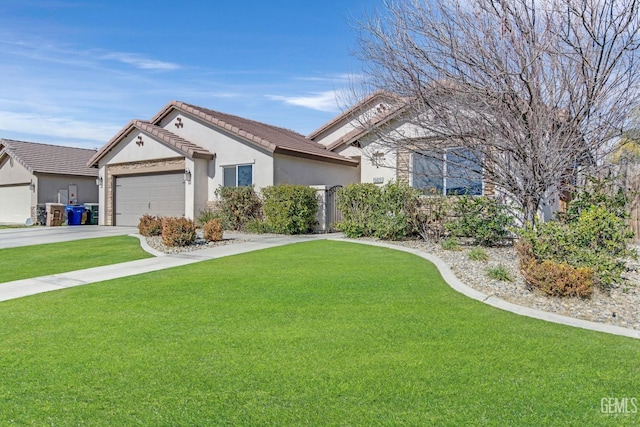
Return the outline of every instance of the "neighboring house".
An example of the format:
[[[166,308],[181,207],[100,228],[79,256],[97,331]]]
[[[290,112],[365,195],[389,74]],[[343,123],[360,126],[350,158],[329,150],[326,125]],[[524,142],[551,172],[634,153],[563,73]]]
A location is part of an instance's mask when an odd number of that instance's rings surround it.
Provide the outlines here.
[[[99,197],[99,223],[103,225],[120,225],[137,226],[141,215],[182,216],[194,219],[216,199],[215,191],[221,186],[252,185],[258,190],[266,186],[282,184],[317,185],[342,185],[360,181],[359,161],[328,150],[324,146],[293,131],[172,100],[149,121],[132,120],[89,160],[88,165],[98,168],[100,186]]]
[[[97,171],[87,166],[89,159],[97,153],[93,150],[19,141],[0,139],[0,223],[24,223],[28,220],[34,223],[43,223],[45,203],[81,204],[86,203],[94,203],[98,201],[98,188],[96,184]]]
[[[394,95],[379,90],[310,134],[308,138],[326,146],[328,150],[352,158],[359,158],[361,162],[359,182],[381,184],[392,182],[405,182],[413,187],[442,194],[467,194],[474,195],[489,194],[493,192],[493,187],[483,183],[481,162],[469,151],[454,146],[438,151],[426,151],[423,132],[402,118],[408,109],[406,101]]]

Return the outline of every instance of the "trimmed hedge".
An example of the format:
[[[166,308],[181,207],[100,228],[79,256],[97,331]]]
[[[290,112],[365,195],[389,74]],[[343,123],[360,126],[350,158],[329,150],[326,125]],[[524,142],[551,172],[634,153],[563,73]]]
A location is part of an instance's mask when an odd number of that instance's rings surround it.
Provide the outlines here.
[[[266,228],[276,233],[287,234],[304,234],[312,231],[316,221],[316,217],[318,209],[318,199],[316,190],[308,186],[283,184],[284,185],[270,186],[262,189],[263,207]]]

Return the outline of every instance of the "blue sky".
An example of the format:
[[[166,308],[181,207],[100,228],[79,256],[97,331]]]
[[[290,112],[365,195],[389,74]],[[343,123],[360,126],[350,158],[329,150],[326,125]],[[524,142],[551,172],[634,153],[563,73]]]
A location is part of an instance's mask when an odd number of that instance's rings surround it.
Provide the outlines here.
[[[170,100],[177,100],[291,129],[307,134],[338,114],[349,102],[353,77],[360,73],[361,65],[352,53],[357,47],[357,32],[352,26],[375,6],[376,0],[179,0],[175,1],[119,0],[0,0],[0,138],[5,138],[97,149],[133,118],[148,120]]]

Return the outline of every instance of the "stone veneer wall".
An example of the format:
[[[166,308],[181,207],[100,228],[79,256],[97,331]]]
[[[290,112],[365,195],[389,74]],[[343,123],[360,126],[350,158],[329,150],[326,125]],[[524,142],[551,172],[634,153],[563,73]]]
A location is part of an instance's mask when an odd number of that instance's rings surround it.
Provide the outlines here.
[[[114,189],[116,176],[121,176],[141,174],[169,172],[169,171],[184,170],[185,166],[185,158],[174,158],[170,159],[154,160],[106,165],[106,175],[105,180],[106,192],[105,225],[114,225],[114,202],[115,193]]]

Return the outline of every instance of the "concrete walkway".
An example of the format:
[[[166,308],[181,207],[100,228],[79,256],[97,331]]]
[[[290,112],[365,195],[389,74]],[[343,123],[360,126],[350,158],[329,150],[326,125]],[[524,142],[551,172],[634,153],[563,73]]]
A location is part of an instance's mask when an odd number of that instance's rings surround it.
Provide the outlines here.
[[[482,293],[467,286],[459,280],[441,259],[433,255],[421,251],[387,243],[348,239],[338,235],[271,236],[225,233],[225,237],[247,240],[241,242],[172,255],[157,252],[148,246],[145,239],[139,237],[143,248],[156,256],[146,259],[46,276],[4,283],[0,283],[0,301],[8,300],[50,291],[160,270],[212,259],[263,249],[310,240],[327,239],[379,246],[411,253],[421,257],[435,264],[444,280],[455,290],[469,297],[497,308],[517,314],[547,321],[611,334],[640,339],[640,331],[621,327],[573,318],[517,305]],[[67,241],[67,235],[54,235],[48,236],[49,240]],[[0,243],[4,239],[6,230],[0,230]],[[113,234],[126,234],[125,226]],[[97,229],[93,234],[99,234],[104,232]]]

